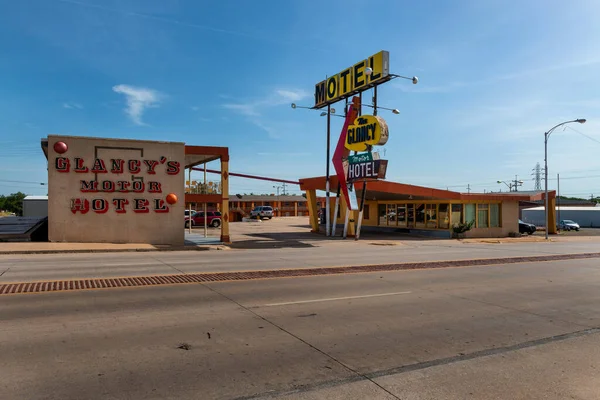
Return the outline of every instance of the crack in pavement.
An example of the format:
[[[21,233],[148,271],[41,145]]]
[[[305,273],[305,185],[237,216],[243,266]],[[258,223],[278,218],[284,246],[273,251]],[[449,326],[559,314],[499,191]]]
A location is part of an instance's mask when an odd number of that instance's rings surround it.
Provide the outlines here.
[[[579,327],[591,329],[594,326],[579,323],[548,315],[541,314],[516,308],[493,303],[481,300],[474,299],[462,296],[450,294],[451,293],[436,292],[431,289],[427,290],[432,293],[444,294],[449,297],[453,297],[456,298],[477,303],[500,308],[511,311],[517,312],[555,321],[559,321],[565,323],[575,325]]]
[[[600,333],[600,328],[596,327],[587,329],[533,340],[503,347],[480,350],[465,354],[409,364],[397,367],[367,373],[356,376],[306,385],[290,390],[272,391],[246,396],[236,398],[235,400],[254,400],[271,398],[315,391],[339,386],[361,381],[368,380],[375,383],[378,387],[383,387],[372,380],[384,377],[412,372],[459,362],[468,361],[484,357],[497,355],[540,346],[551,343]],[[386,393],[391,393],[385,389]]]
[[[4,271],[1,273],[0,272],[0,277],[2,276],[12,268],[10,267],[8,268]]]
[[[160,259],[151,256],[148,258],[150,258],[158,262],[183,274],[186,275],[187,273]]]
[[[240,303],[232,298],[206,284],[201,283],[201,285],[228,300],[234,303],[241,308],[257,317],[297,340],[323,355],[353,374],[355,376],[348,378],[354,381],[369,381],[380,389],[394,398],[398,400],[402,400],[400,398],[378,383],[368,376],[357,371],[336,358],[328,353],[305,340],[279,325]],[[249,397],[239,397],[235,400],[251,399],[260,398],[253,395]],[[274,392],[270,392],[266,394],[271,397]],[[290,393],[298,393],[298,391],[294,391]],[[264,395],[259,395],[260,397],[264,397]]]

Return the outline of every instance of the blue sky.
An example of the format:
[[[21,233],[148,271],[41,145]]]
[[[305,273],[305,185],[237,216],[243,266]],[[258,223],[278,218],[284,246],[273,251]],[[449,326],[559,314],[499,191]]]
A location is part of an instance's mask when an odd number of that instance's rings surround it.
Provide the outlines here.
[[[586,197],[600,193],[600,29],[600,3],[593,1],[426,1],[288,1],[98,0],[13,0],[0,3],[0,194],[20,190],[32,194],[46,194],[46,189],[35,182],[46,182],[46,164],[38,139],[54,133],[74,135],[184,141],[188,144],[230,146],[231,171],[290,179],[324,174],[326,120],[316,111],[289,108],[291,102],[312,106],[315,83],[379,51],[389,50],[391,73],[420,77],[418,86],[397,78],[379,89],[379,105],[401,110],[400,116],[381,111],[390,126],[390,138],[385,148],[390,180],[463,191],[506,190],[497,180],[524,179],[524,189],[534,189],[530,174],[537,161],[543,164],[543,132],[561,121],[586,117],[589,123],[554,132],[549,143],[549,175],[561,174],[561,193]],[[235,179],[231,187],[232,193],[274,192],[272,183]],[[333,144],[338,138],[343,119],[332,118]]]

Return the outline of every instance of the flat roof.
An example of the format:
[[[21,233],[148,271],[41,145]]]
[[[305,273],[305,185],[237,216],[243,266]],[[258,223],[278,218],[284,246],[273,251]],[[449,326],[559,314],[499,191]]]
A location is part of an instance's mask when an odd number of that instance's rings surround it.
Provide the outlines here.
[[[48,196],[41,196],[29,195],[25,197],[24,200],[48,200]]]
[[[579,207],[575,206],[558,206],[557,205],[556,210],[565,211],[583,211],[596,212],[600,212],[600,207],[596,207],[582,206]],[[522,210],[524,211],[543,211],[545,207],[534,207],[530,208],[526,208]]]
[[[381,180],[367,182],[367,191],[366,196],[367,200],[375,199],[380,200],[462,200],[466,201],[473,200],[526,201],[537,200],[544,200],[544,192],[510,192],[488,193],[464,193],[401,183]],[[325,190],[326,184],[326,176],[306,178],[300,179],[300,186],[302,190]],[[337,176],[330,176],[330,188],[335,193],[338,183]],[[362,193],[364,183],[361,181],[354,184],[355,191]],[[550,198],[555,197],[555,191],[549,191]]]
[[[185,155],[184,168],[186,169],[216,160],[229,161],[229,156],[228,147],[203,146],[185,145]],[[66,137],[105,140],[121,140],[145,142],[156,143],[183,143],[181,142],[152,141],[133,139],[111,138],[83,137],[78,136],[63,136]],[[48,158],[48,138],[41,138],[41,148],[47,160]],[[49,137],[56,136],[58,135],[49,135]]]

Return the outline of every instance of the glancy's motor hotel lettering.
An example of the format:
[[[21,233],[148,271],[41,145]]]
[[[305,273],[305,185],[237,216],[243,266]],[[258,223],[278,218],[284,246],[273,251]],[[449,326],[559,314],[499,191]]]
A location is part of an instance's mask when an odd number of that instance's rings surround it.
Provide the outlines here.
[[[152,211],[156,213],[169,213],[169,205],[177,201],[173,194],[169,194],[164,198],[158,194],[163,193],[159,176],[165,174],[170,176],[179,174],[181,170],[180,162],[169,160],[164,156],[157,160],[147,159],[111,159],[107,160],[96,158],[89,161],[79,157],[71,158],[59,156],[55,160],[54,167],[57,172],[62,173],[96,174],[96,178],[91,180],[83,179],[79,181],[80,193],[93,194],[91,198],[72,198],[70,206],[72,212],[85,214],[91,211],[100,214],[106,213],[111,208],[117,213],[126,213],[129,208],[135,213],[148,213]],[[126,193],[141,194],[131,199],[119,196]],[[99,193],[115,193],[108,199]],[[143,193],[152,194],[151,198],[144,197]],[[143,175],[150,179],[145,180]]]

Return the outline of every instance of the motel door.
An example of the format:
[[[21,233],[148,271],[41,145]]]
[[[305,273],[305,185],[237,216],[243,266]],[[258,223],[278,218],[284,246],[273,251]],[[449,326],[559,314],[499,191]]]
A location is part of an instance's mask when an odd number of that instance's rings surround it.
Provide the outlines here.
[[[415,204],[407,204],[407,218],[408,228],[414,228],[416,223],[415,216]]]

